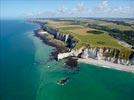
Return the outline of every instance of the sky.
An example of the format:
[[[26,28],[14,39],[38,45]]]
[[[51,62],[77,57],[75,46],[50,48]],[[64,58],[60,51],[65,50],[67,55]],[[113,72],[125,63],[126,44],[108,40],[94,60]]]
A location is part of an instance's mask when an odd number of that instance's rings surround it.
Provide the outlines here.
[[[0,17],[1,19],[5,19],[26,18],[45,18],[62,17],[97,17],[120,18],[134,18],[134,0],[0,0]]]

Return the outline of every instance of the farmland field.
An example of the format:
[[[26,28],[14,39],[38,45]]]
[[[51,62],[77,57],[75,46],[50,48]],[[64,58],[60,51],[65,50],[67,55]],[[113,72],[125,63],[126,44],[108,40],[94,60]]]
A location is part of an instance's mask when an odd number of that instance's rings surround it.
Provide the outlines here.
[[[105,47],[117,49],[123,52],[130,52],[131,50],[131,49],[124,47],[118,43],[120,41],[116,39],[109,35],[108,32],[101,30],[96,29],[94,28],[86,27],[86,24],[83,24],[83,22],[79,23],[68,21],[54,21],[50,20],[52,21],[48,21],[48,26],[54,28],[58,29],[62,34],[71,34],[77,41],[78,39],[78,43],[76,45],[75,49],[78,49],[82,47],[83,46],[89,45],[93,47]],[[107,27],[114,28],[118,28],[119,30],[121,29],[125,29],[125,28],[130,30],[132,29],[131,27],[127,28],[129,26],[117,25],[113,24],[115,23],[111,23],[99,21],[89,20],[90,22],[94,24],[96,23],[96,24],[107,25]]]

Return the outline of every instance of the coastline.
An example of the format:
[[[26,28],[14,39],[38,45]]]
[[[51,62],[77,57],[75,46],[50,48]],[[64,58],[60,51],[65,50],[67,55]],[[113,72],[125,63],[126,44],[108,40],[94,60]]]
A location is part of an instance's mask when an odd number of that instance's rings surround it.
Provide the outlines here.
[[[90,58],[85,59],[81,58],[79,58],[78,61],[80,63],[84,63],[88,64],[97,65],[97,67],[101,67],[113,69],[122,71],[134,73],[134,65],[130,66],[123,65],[110,62],[102,60],[97,60]]]
[[[114,63],[108,61],[102,60],[96,60],[92,58],[88,58],[84,59],[85,58],[79,58],[78,57],[79,54],[77,52],[75,55],[75,52],[68,52],[67,48],[65,46],[61,45],[60,44],[61,41],[58,40],[57,42],[57,40],[53,38],[49,38],[50,36],[52,37],[52,34],[48,34],[50,33],[46,31],[42,31],[42,28],[34,31],[35,36],[39,37],[44,43],[51,46],[56,48],[56,51],[52,52],[52,54],[56,60],[58,60],[74,56],[77,57],[79,59],[77,61],[80,63],[84,63],[88,64],[97,65],[97,66],[107,68],[119,70],[123,71],[128,72],[134,73],[134,65],[130,65],[130,66],[120,64]]]
[[[51,46],[56,48],[59,53],[62,53],[67,51],[67,49],[64,45],[60,45],[61,43],[62,42],[55,39],[54,38],[52,35],[45,31],[47,33],[43,33],[39,32],[41,30],[39,29],[35,30],[34,31],[34,35],[42,40],[43,42],[44,43]]]

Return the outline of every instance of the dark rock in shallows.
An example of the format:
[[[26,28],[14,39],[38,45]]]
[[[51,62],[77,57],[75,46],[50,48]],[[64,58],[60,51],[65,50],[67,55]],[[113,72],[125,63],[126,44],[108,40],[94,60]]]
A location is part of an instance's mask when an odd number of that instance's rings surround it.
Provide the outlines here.
[[[70,69],[77,68],[78,67],[77,64],[78,66],[77,59],[76,57],[75,57],[68,57],[66,63],[66,67]]]

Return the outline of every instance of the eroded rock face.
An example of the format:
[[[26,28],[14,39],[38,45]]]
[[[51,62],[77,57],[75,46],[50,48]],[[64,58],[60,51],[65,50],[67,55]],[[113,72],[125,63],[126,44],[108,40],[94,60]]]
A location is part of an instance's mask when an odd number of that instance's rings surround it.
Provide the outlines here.
[[[97,56],[97,52],[98,52],[97,48],[92,48],[88,50],[89,57],[94,58],[94,60]]]
[[[132,64],[134,65],[134,53],[133,51],[129,58]]]
[[[81,58],[86,58],[84,59],[89,58],[91,58],[101,60],[105,60],[110,62],[115,63],[126,65],[129,65],[134,64],[134,53],[133,56],[131,55],[132,56],[130,60],[129,58],[128,60],[120,58],[119,53],[119,52],[118,50],[116,54],[114,51],[113,53],[114,49],[106,48],[86,48],[84,49],[83,50],[83,51],[81,55]]]

